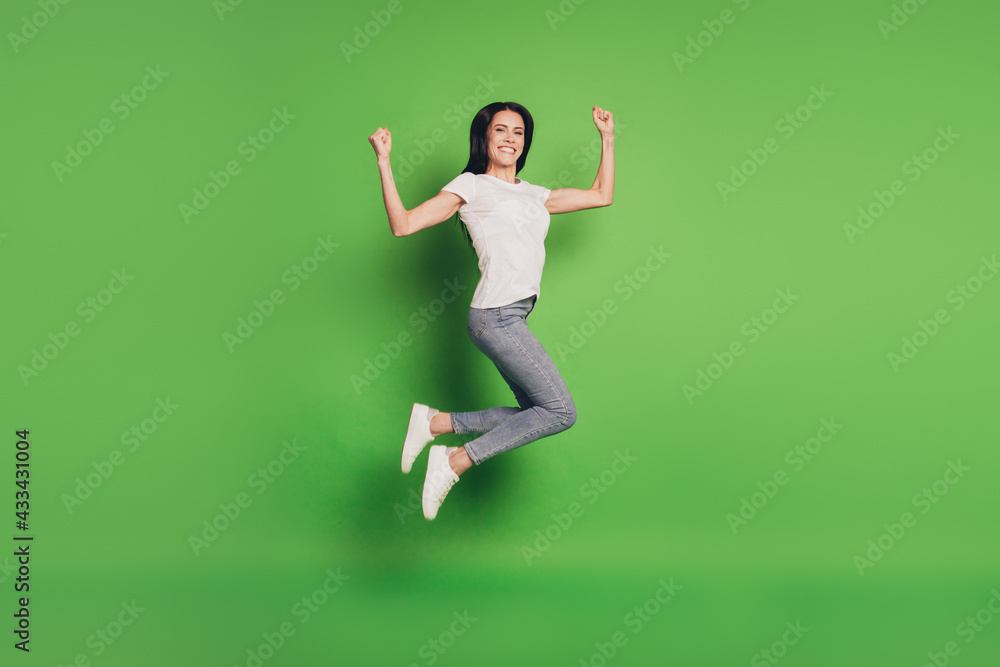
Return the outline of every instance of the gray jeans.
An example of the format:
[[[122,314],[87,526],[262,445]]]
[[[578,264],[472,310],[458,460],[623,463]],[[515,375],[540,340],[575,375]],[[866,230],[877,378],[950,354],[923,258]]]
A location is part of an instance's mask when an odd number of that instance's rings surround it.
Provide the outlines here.
[[[576,420],[576,409],[565,383],[550,356],[527,326],[526,319],[535,306],[535,295],[509,305],[485,309],[469,308],[467,331],[472,341],[494,364],[513,392],[519,407],[494,407],[479,411],[450,413],[455,434],[485,433],[464,445],[471,460],[477,465],[489,458],[539,439],[568,429]]]

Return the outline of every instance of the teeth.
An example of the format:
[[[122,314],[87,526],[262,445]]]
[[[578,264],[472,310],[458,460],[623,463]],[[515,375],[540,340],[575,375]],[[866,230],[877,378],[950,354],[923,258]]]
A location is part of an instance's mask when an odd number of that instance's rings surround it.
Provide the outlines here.
[[[513,153],[515,152],[514,149],[503,147],[501,147],[500,150],[503,151]]]

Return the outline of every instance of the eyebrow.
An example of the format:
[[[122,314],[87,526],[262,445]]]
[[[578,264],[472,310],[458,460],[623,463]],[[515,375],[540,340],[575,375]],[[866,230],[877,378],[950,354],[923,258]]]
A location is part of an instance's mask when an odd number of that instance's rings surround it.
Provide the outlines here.
[[[495,126],[496,127],[507,127],[506,124],[497,123]],[[521,129],[523,130],[524,128],[520,126],[515,126],[514,130],[515,129]]]

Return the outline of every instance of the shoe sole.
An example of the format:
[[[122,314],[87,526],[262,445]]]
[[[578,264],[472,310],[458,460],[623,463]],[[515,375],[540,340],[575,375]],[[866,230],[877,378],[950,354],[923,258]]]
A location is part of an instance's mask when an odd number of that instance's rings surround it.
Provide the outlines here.
[[[431,477],[431,471],[436,470],[441,464],[435,465],[441,457],[444,450],[444,445],[435,445],[427,456],[427,475],[424,479],[424,491],[420,497],[420,504],[424,512],[424,518],[431,522],[437,518],[437,514],[440,507],[435,510],[433,515],[428,516],[424,498],[427,491],[427,485],[430,481]],[[436,449],[440,447],[443,449]]]
[[[450,465],[448,448],[443,445],[432,446],[428,459],[428,466],[427,473],[424,484],[424,491],[426,491],[432,471],[437,471],[441,474],[444,474],[437,470],[442,467],[440,460],[444,458],[444,465]],[[440,504],[431,516],[428,516],[427,508],[424,505],[424,493],[422,493],[422,507],[424,514],[426,520],[434,520],[440,508]]]
[[[406,455],[407,445],[418,432],[416,429],[420,426],[420,419],[427,421],[428,407],[419,403],[415,403],[412,408],[407,431],[401,451],[401,469],[404,474],[409,474],[416,459],[420,454],[427,443],[424,443],[408,463],[406,459]]]

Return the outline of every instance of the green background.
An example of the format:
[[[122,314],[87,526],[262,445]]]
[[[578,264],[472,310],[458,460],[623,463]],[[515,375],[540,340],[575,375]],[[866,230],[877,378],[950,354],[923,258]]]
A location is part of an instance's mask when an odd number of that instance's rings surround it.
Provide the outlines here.
[[[243,2],[222,13],[210,2],[70,2],[26,29],[41,4],[16,0],[1,9],[4,149],[0,261],[3,325],[2,533],[14,537],[14,429],[31,430],[31,653],[13,650],[14,557],[0,560],[5,664],[69,665],[81,654],[94,665],[243,665],[285,621],[295,629],[265,665],[682,665],[773,664],[760,651],[774,649],[786,665],[923,665],[955,641],[951,665],[997,665],[1000,621],[987,605],[1000,587],[996,343],[1000,281],[990,280],[959,308],[953,297],[997,251],[997,5],[969,0],[919,3],[898,30],[882,34],[893,3],[701,2],[467,3],[404,0],[394,15],[385,3]],[[522,178],[534,183],[589,188],[597,171],[592,105],[615,113],[616,185],[613,206],[553,217],[542,292],[529,324],[556,361],[576,401],[580,419],[572,429],[496,458],[463,476],[432,523],[407,506],[422,484],[425,454],[408,477],[399,473],[399,452],[412,402],[458,411],[514,404],[507,386],[468,339],[464,321],[479,269],[453,220],[400,240],[389,233],[370,134],[385,124],[393,133],[393,166],[403,203],[412,209],[457,175],[468,157],[468,127],[475,109],[499,99],[522,102],[536,119],[534,141]],[[898,178],[907,190],[853,243],[844,229]],[[735,192],[723,198],[717,184],[772,136],[779,147]],[[232,351],[223,337],[277,288],[285,300]],[[911,360],[894,368],[888,357],[941,308],[949,318]],[[241,171],[187,222],[180,209],[233,159]],[[693,401],[682,392],[735,341],[745,350]],[[210,542],[195,550],[194,537],[242,492],[252,502]],[[78,308],[124,268],[134,278],[89,322]],[[799,471],[785,457],[816,435],[824,418],[843,426]],[[319,238],[340,246],[295,289],[282,276],[316,249]],[[104,119],[115,128],[67,174],[53,168]],[[132,452],[120,440],[168,399],[179,406]],[[80,329],[35,376],[18,371],[71,321]],[[251,161],[239,145],[266,126],[276,108],[294,116]],[[112,106],[158,65],[167,74],[124,119]],[[775,124],[809,100],[813,85],[832,93],[789,138]],[[869,568],[855,562],[907,511],[915,520]],[[799,298],[754,341],[743,328],[770,308],[780,289]],[[338,571],[348,579],[304,621],[293,609]],[[455,278],[468,289],[418,332],[419,316]],[[263,490],[255,473],[277,458],[287,440],[304,448]],[[913,498],[943,478],[951,460],[970,469],[925,506]],[[109,645],[97,639],[132,601],[143,610]],[[112,473],[79,504],[66,505],[81,481],[110,465]],[[349,59],[343,50],[374,17],[390,20]],[[904,163],[927,150],[937,160],[914,181]],[[762,505],[745,525],[729,526],[744,497]],[[662,269],[643,273],[651,246],[672,254]],[[404,331],[413,337],[393,360],[377,357]],[[665,606],[649,601],[670,578],[680,587]],[[385,368],[357,389],[350,379],[378,360]],[[948,127],[960,137],[938,156],[931,147]],[[584,326],[608,299],[616,308],[599,327]],[[752,495],[781,471],[788,479],[768,497]],[[598,652],[618,631],[626,640],[608,661]],[[583,511],[563,530],[554,521],[576,501]],[[448,628],[466,610],[475,621],[458,637]],[[638,461],[619,475],[608,470],[625,451]],[[673,55],[690,47],[695,57],[679,68]],[[655,610],[637,630],[633,608]],[[624,277],[645,280],[626,299]],[[786,623],[809,628],[800,639],[786,633]],[[958,625],[980,613],[980,631]],[[404,178],[404,157],[421,166]]]

